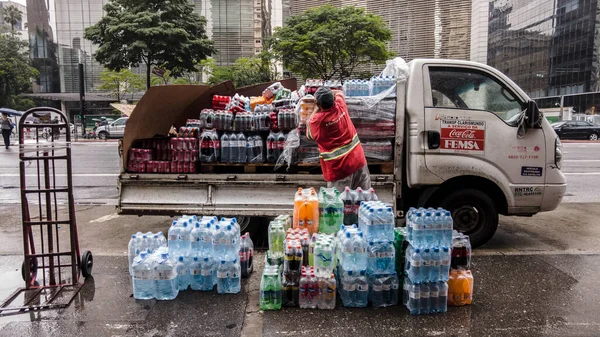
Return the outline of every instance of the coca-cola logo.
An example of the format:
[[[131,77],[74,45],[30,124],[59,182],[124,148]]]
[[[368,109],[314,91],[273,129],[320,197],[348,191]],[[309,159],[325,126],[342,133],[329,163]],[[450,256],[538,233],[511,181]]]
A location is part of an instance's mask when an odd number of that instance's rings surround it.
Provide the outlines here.
[[[449,134],[450,138],[470,139],[475,139],[475,131],[471,130],[466,130],[452,129]]]

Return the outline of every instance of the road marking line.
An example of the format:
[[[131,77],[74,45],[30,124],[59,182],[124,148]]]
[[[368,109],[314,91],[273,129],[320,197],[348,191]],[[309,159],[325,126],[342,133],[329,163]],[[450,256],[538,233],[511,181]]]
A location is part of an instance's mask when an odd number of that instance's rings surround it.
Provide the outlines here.
[[[105,173],[91,173],[87,174],[72,174],[72,177],[118,177],[119,174]],[[20,174],[14,173],[2,173],[4,174],[0,174],[0,177],[20,177]],[[68,175],[63,173],[62,173],[58,173],[54,176],[61,177],[65,177]],[[25,176],[30,177],[37,177],[37,175],[33,174],[28,174]]]
[[[565,175],[600,175],[600,172],[574,172],[572,173],[562,173]]]
[[[114,213],[112,214],[106,215],[96,219],[89,221],[91,223],[99,223],[108,221],[114,219],[118,218],[120,216],[116,213]]]

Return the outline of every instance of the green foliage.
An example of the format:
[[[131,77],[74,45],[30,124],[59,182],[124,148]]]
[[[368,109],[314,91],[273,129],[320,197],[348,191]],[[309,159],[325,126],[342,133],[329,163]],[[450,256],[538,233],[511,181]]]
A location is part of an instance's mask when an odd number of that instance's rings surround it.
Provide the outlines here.
[[[207,38],[205,28],[207,20],[193,12],[194,6],[187,0],[112,0],[104,6],[105,14],[99,22],[85,30],[85,38],[100,46],[95,54],[96,60],[111,70],[120,70],[131,66],[135,67],[142,63],[147,64],[146,84],[149,89],[151,78],[151,66],[158,66],[171,72],[173,76],[178,77],[184,73],[198,71],[198,62],[215,53],[213,42]]]
[[[14,36],[5,34],[0,34],[0,107],[6,107],[18,110],[25,110],[34,106],[33,100],[17,96],[22,93],[28,93],[32,91],[32,81],[39,76],[39,72],[31,66],[31,61],[29,57],[29,51],[27,47],[27,43]]]
[[[394,55],[387,48],[386,44],[392,39],[392,32],[387,28],[387,24],[380,16],[369,14],[362,8],[348,6],[339,8],[329,5],[325,5],[311,9],[287,19],[284,27],[277,28],[270,41],[274,51],[282,60],[286,68],[301,75],[306,78],[311,77],[326,79],[338,78],[342,79],[349,78],[358,65],[372,63],[382,63]]]
[[[213,85],[230,79],[236,87],[241,87],[261,83],[273,81],[277,78],[277,74],[273,64],[273,56],[267,52],[264,52],[256,56],[248,58],[238,58],[232,66],[215,66],[213,62],[210,66],[210,72],[211,74],[208,80],[208,84]]]
[[[138,75],[133,73],[128,69],[122,69],[119,71],[105,70],[99,75],[103,83],[98,89],[108,92],[113,98],[119,102],[125,98],[128,93],[132,95],[137,92],[144,90],[144,80]]]
[[[13,35],[15,34],[15,30],[14,28],[17,23],[22,20],[22,17],[23,13],[16,7],[11,5],[11,6],[4,7],[0,9],[0,15],[2,15],[3,20],[11,26],[11,31]]]

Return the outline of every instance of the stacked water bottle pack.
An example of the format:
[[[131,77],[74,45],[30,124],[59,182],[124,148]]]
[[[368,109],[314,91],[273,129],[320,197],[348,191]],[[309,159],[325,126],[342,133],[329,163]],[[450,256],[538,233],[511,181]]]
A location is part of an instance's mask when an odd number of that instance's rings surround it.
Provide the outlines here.
[[[371,304],[375,307],[383,307],[397,305],[398,301],[398,294],[399,282],[396,270],[396,261],[395,257],[396,251],[394,245],[394,234],[395,218],[392,208],[380,201],[368,201],[360,203],[359,212],[359,228],[363,231],[367,244],[368,259],[367,268],[367,273],[370,287],[369,296]]]
[[[448,305],[453,306],[461,306],[473,303],[472,302],[473,290],[473,276],[470,270],[471,248],[469,237],[454,230],[453,239],[450,275],[448,281]]]
[[[452,230],[453,222],[450,212],[440,208],[436,209],[418,209],[411,208],[407,215],[407,238],[410,243],[406,251],[404,272],[405,276],[403,287],[403,303],[413,315],[446,312],[448,298],[448,281],[450,266],[450,248],[452,244]]]
[[[338,290],[342,302],[345,307],[366,307],[368,304],[369,290],[369,286],[366,273],[368,265],[368,261],[367,242],[361,230],[356,225],[350,226],[342,225],[336,236],[336,241],[337,275],[340,286]]]
[[[286,232],[291,226],[292,218],[288,215],[280,215],[268,224],[268,237],[269,249],[266,254],[265,259],[265,266],[261,280],[260,289],[260,306],[262,310],[280,310],[283,302],[282,277],[283,257],[286,238]]]
[[[216,284],[218,293],[239,293],[241,286],[239,277],[246,277],[252,271],[253,245],[248,233],[240,237],[240,229],[235,218],[223,218],[219,220],[213,216],[198,217],[194,216],[185,216],[173,221],[168,233],[168,249],[161,233],[157,233],[158,242],[150,246],[142,238],[141,242],[135,234],[129,244],[129,252],[134,294],[135,299],[174,299],[180,291],[185,291],[188,287],[193,290],[212,291]]]

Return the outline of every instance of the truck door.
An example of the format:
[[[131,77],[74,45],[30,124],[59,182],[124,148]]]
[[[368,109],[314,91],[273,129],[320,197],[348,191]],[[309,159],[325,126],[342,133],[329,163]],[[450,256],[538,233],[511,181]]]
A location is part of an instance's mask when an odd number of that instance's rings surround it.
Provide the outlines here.
[[[513,194],[522,206],[540,206],[543,193],[545,158],[545,139],[542,129],[529,129],[526,133],[518,135],[518,117],[526,106],[526,102],[511,90],[511,86],[489,70],[475,66],[471,67],[462,65],[450,66],[429,65],[424,69],[425,101],[424,117],[426,134],[425,145],[425,158],[427,169],[445,181],[460,176],[477,176],[485,178],[504,188],[504,194]]]

